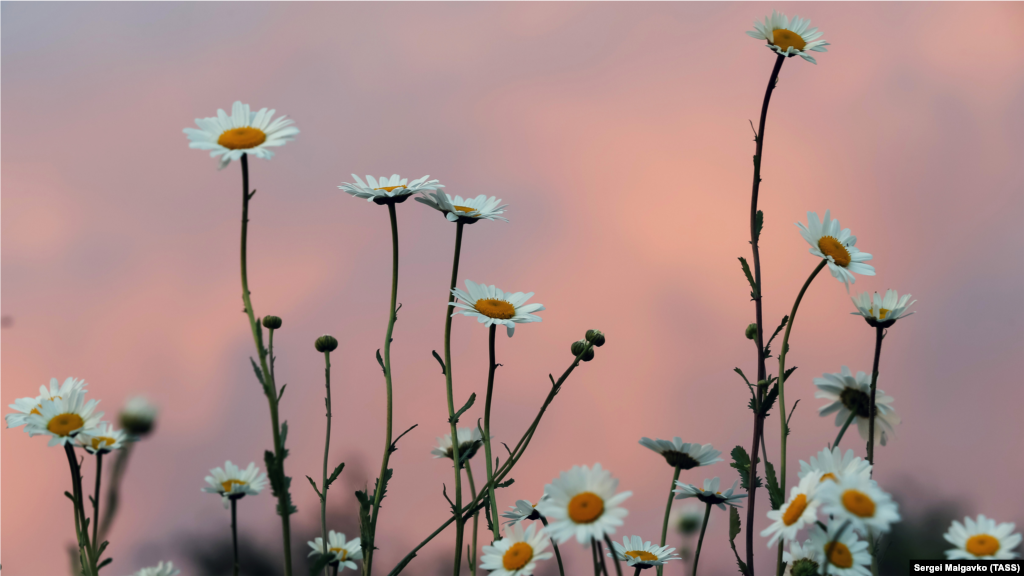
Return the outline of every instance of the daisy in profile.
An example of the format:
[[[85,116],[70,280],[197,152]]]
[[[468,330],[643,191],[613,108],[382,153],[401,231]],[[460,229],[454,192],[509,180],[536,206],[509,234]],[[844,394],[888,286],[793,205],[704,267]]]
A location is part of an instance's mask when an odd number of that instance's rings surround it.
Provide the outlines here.
[[[789,498],[779,509],[767,511],[767,517],[773,523],[761,532],[761,537],[769,537],[768,545],[769,549],[781,538],[790,542],[795,541],[798,533],[806,526],[815,523],[817,519],[817,509],[821,503],[814,496],[821,480],[821,473],[815,473],[804,476],[797,486],[792,487]]]
[[[826,210],[824,220],[820,220],[816,212],[808,212],[808,225],[796,223],[803,237],[811,246],[810,253],[826,260],[831,274],[846,285],[848,291],[851,283],[855,282],[854,273],[867,276],[875,275],[874,268],[870,265],[863,263],[872,259],[872,255],[858,250],[855,246],[857,239],[848,228],[840,230],[839,221],[831,219],[830,211]]]
[[[842,427],[851,414],[855,414],[854,421],[863,440],[868,440],[871,402],[870,397],[871,377],[863,372],[858,372],[855,377],[847,367],[843,366],[840,373],[826,373],[820,378],[812,380],[818,389],[815,393],[815,398],[825,399],[831,403],[819,408],[819,415],[824,416],[836,412],[836,427]],[[889,435],[894,435],[894,427],[902,421],[891,405],[894,401],[893,397],[887,395],[880,389],[876,387],[875,417],[876,437],[882,446],[886,446]]]
[[[40,414],[39,409],[44,400],[62,399],[63,397],[70,396],[74,391],[86,392],[84,387],[86,384],[84,380],[68,377],[63,384],[59,384],[57,378],[51,378],[49,387],[42,385],[39,389],[40,394],[34,398],[28,397],[18,399],[12,404],[8,406],[17,412],[5,415],[5,420],[9,429],[25,425],[30,414]]]
[[[877,293],[870,294],[865,292],[860,294],[852,299],[857,311],[851,314],[863,316],[868,324],[874,327],[889,327],[898,319],[914,314],[907,309],[917,301],[910,301],[911,295],[906,293],[901,297],[896,291],[891,289],[886,291],[884,298]]]
[[[854,531],[847,529],[838,534],[843,523],[833,520],[828,527],[827,532],[815,524],[810,533],[810,543],[815,552],[817,558],[822,562],[827,561],[827,574],[838,576],[870,576],[871,555],[868,549],[868,543],[859,539]]]
[[[795,17],[791,20],[783,14],[773,10],[772,16],[765,18],[763,23],[755,20],[754,25],[755,30],[747,31],[747,35],[756,39],[767,41],[767,47],[781,55],[789,57],[798,56],[816,65],[816,60],[807,52],[826,52],[829,43],[820,38],[824,35],[815,28],[810,28],[810,20]]]
[[[150,433],[154,427],[158,409],[143,396],[136,396],[128,399],[118,416],[121,427],[134,436],[139,437],[144,436]]]
[[[542,516],[534,504],[526,500],[517,500],[514,506],[510,506],[511,511],[504,512],[500,515],[507,520],[504,524],[509,525],[527,520],[538,521]]]
[[[490,576],[531,576],[536,569],[538,561],[552,558],[552,553],[544,551],[548,544],[549,540],[544,528],[537,530],[537,523],[532,524],[524,531],[520,522],[506,528],[505,537],[495,541],[492,545],[483,547],[480,567],[490,571]]]
[[[244,471],[230,461],[226,461],[224,468],[218,467],[211,470],[211,475],[205,478],[208,485],[202,488],[204,492],[222,495],[224,507],[228,509],[230,501],[239,499],[247,495],[258,495],[266,485],[266,474],[260,472],[253,462]]]
[[[799,477],[801,480],[806,476],[819,473],[821,481],[829,480],[838,482],[847,475],[855,475],[864,479],[870,479],[872,466],[868,461],[854,455],[854,450],[848,449],[844,455],[839,447],[835,447],[830,450],[826,448],[810,458],[810,462],[800,461]]]
[[[471,224],[483,219],[508,221],[502,215],[507,205],[501,205],[501,200],[492,196],[480,195],[474,198],[463,198],[457,194],[454,198],[446,193],[435,190],[430,192],[426,192],[415,200],[443,213],[448,221],[466,224]]]
[[[816,576],[821,573],[819,560],[822,556],[811,540],[807,540],[802,544],[796,541],[791,540],[789,543],[789,550],[783,552],[783,561],[787,564],[782,576]]]
[[[121,430],[114,430],[112,425],[104,421],[94,428],[88,431],[77,435],[75,439],[77,445],[92,454],[105,454],[123,448],[127,440],[127,435]]]
[[[943,538],[956,547],[945,551],[946,559],[983,560],[1008,560],[1020,557],[1014,550],[1022,541],[1021,533],[1014,533],[1015,523],[1003,523],[997,525],[995,521],[983,515],[979,515],[976,521],[969,517],[965,517],[963,525],[955,519]]]
[[[653,439],[644,437],[638,442],[643,446],[648,448],[662,455],[670,466],[686,470],[723,461],[719,456],[721,451],[713,449],[712,444],[683,443],[680,437],[674,437],[673,440]]]
[[[881,490],[875,481],[864,479],[854,475],[847,475],[838,482],[825,482],[819,484],[817,498],[821,500],[822,511],[833,518],[832,523],[837,526],[849,520],[851,528],[861,534],[870,534],[878,535],[889,531],[892,524],[900,520],[898,507],[889,494]]]
[[[36,411],[30,413],[25,422],[25,430],[30,436],[41,435],[51,436],[48,446],[65,445],[80,433],[88,433],[100,423],[103,413],[95,411],[98,400],[84,401],[85,390],[77,389],[59,398],[42,400]]]
[[[734,493],[738,480],[725,492],[720,491],[720,478],[716,477],[712,479],[705,479],[702,488],[676,481],[675,499],[682,499],[694,497],[708,505],[717,505],[721,510],[726,510],[726,505],[734,507],[741,507],[739,502],[747,497],[746,493]]]
[[[403,202],[415,193],[423,193],[445,187],[437,179],[429,180],[429,174],[411,182],[406,178],[402,178],[397,174],[393,174],[390,178],[381,176],[379,180],[368,175],[365,182],[356,175],[352,173],[355,183],[344,183],[338,188],[357,198],[366,199],[380,205],[390,202],[399,203]]]
[[[347,568],[354,570],[358,568],[354,560],[362,560],[361,538],[357,538],[346,541],[345,534],[331,530],[328,534],[328,550],[324,550],[323,537],[316,537],[314,541],[307,542],[313,551],[307,556],[318,556],[329,552],[333,557],[329,564],[331,566],[337,566],[339,572]]]
[[[620,561],[625,561],[630,568],[645,569],[664,565],[667,561],[679,559],[678,555],[674,553],[675,548],[664,546],[653,545],[649,540],[645,542],[638,536],[623,537],[623,544],[612,540],[615,556],[610,552],[606,553],[608,557],[613,557]]]
[[[493,285],[476,284],[470,280],[466,280],[467,291],[456,289],[451,291],[458,300],[449,305],[456,308],[451,315],[460,314],[477,318],[478,322],[488,327],[495,325],[505,325],[508,337],[512,337],[517,323],[541,322],[541,318],[532,313],[544,310],[544,306],[539,303],[526,304],[534,294],[533,292],[525,293],[520,292],[512,293],[504,292]]]
[[[594,540],[602,540],[605,535],[614,534],[629,512],[620,505],[633,494],[629,491],[617,493],[618,481],[598,463],[592,469],[585,466],[575,466],[568,471],[563,472],[549,484],[545,486],[545,497],[537,506],[537,510],[549,520],[548,533],[556,543],[561,544],[575,536],[578,542],[585,545]]]
[[[458,428],[457,433],[459,441],[459,454],[461,462],[465,462],[472,458],[483,443],[483,438],[479,428]],[[435,459],[440,458],[444,458],[453,459],[453,447],[451,434],[449,433],[437,438],[438,445],[430,451],[433,454]]]
[[[220,168],[224,168],[230,161],[239,159],[245,154],[269,160],[274,154],[270,148],[280,146],[292,140],[299,130],[293,126],[293,121],[284,116],[273,118],[275,110],[264,108],[252,113],[249,105],[236,100],[229,115],[222,109],[218,109],[216,117],[194,119],[198,128],[185,128],[184,132],[190,141],[189,148],[209,150],[212,158],[220,157]]]
[[[133,574],[132,576],[176,576],[180,574],[180,570],[174,568],[173,563],[169,562],[165,564],[161,561],[157,566],[144,568]]]

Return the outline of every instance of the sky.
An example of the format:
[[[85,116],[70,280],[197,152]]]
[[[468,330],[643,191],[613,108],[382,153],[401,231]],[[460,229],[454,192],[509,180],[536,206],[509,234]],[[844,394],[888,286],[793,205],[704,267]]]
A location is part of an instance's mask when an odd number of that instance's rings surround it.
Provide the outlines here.
[[[334,334],[332,464],[344,461],[346,487],[374,481],[383,449],[385,385],[374,356],[386,329],[391,263],[387,210],[337,190],[354,173],[439,178],[450,194],[496,196],[508,204],[508,222],[482,222],[467,228],[459,278],[536,294],[544,320],[499,337],[492,431],[498,441],[516,442],[549,390],[548,378],[570,365],[570,344],[590,328],[603,329],[609,342],[573,374],[548,412],[498,507],[537,497],[561,470],[600,462],[632,493],[624,532],[657,540],[672,469],[637,441],[645,436],[712,444],[724,452],[751,442],[747,389],[732,369],[755,372],[755,348],[742,335],[754,312],[737,257],[748,256],[752,134],[775,55],[743,33],[773,8],[811,18],[831,44],[815,66],[796,57],[784,63],[768,116],[761,187],[764,323],[774,327],[817,262],[793,224],[827,209],[857,236],[878,276],[858,278],[851,291],[896,289],[914,294],[916,313],[891,328],[882,351],[879,382],[903,420],[892,442],[878,450],[875,478],[908,513],[950,498],[972,513],[1024,524],[1020,359],[1024,345],[1021,131],[1024,127],[1024,7],[1016,3],[350,3],[4,3],[2,14],[2,211],[2,403],[33,394],[51,378],[82,377],[109,418],[129,396],[144,394],[161,407],[157,430],[131,456],[121,513],[110,536],[114,572],[127,573],[166,559],[188,567],[181,538],[225,536],[230,520],[216,497],[200,492],[207,471],[225,461],[260,463],[271,438],[267,406],[248,362],[254,348],[239,297],[240,170],[190,148],[182,129],[238,100],[287,114],[302,132],[270,160],[251,160],[249,278],[255,312],[284,318],[275,342],[288,436],[297,525],[316,526],[318,505],[303,475],[319,476],[323,452],[323,363],[312,342],[323,333]],[[381,515],[377,569],[383,573],[446,517],[442,483],[452,484],[451,467],[429,455],[436,438],[447,431],[444,380],[430,350],[440,350],[455,227],[420,203],[398,205],[401,267],[393,356],[396,432],[417,424],[390,459],[395,472]],[[65,455],[17,429],[0,432],[3,563],[11,576],[67,573],[63,545],[73,540]],[[786,403],[798,401],[788,448],[790,475],[836,435],[833,418],[818,416],[812,380],[825,372],[870,371],[875,334],[853,311],[845,286],[823,274],[809,287],[791,337]],[[470,318],[452,321],[456,404],[486,389],[487,331]],[[243,531],[272,549],[281,542],[272,499],[267,492],[240,502]],[[715,510],[700,561],[710,573],[734,570],[725,516]],[[730,485],[738,474],[724,462],[682,473],[687,483],[718,475]],[[778,416],[766,423],[768,458],[779,462]],[[453,541],[449,530],[424,550],[423,557],[447,555]],[[768,573],[775,554],[756,536],[758,573]],[[348,488],[330,492],[331,507],[351,506]],[[767,497],[758,497],[757,530],[767,526]],[[864,442],[849,432],[843,444],[864,456]],[[587,561],[577,545],[564,546],[570,561]],[[405,573],[430,574],[426,559]],[[462,424],[483,416],[479,400]]]

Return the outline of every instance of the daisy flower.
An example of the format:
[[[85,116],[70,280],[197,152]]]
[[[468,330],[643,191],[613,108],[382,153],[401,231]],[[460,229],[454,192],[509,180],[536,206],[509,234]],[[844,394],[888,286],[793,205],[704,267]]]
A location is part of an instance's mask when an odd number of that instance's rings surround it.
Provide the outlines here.
[[[833,517],[833,524],[850,521],[852,529],[862,534],[872,533],[876,535],[890,531],[891,524],[900,521],[898,507],[889,494],[881,490],[875,481],[869,480],[853,475],[848,475],[837,482],[826,482],[818,485],[818,497],[821,501],[823,513]]]
[[[249,105],[236,101],[233,105],[230,117],[223,109],[218,109],[216,117],[200,118],[194,119],[198,128],[185,128],[184,132],[190,141],[189,148],[209,150],[212,158],[220,157],[220,168],[224,168],[230,161],[239,159],[245,154],[269,160],[273,155],[270,147],[281,146],[292,140],[299,130],[293,126],[293,121],[284,116],[273,119],[274,109],[263,108],[256,112],[251,112]]]
[[[870,394],[870,376],[861,371],[854,376],[847,366],[843,366],[840,373],[825,373],[822,378],[816,378],[812,381],[818,389],[815,393],[815,398],[825,399],[831,402],[819,408],[819,415],[824,416],[836,412],[836,426],[840,428],[853,413],[857,414],[854,419],[861,437],[865,440],[869,438]],[[876,431],[876,440],[883,446],[887,445],[888,435],[894,434],[894,427],[902,421],[891,405],[895,399],[876,387],[875,417]]]
[[[854,450],[848,449],[844,455],[839,447],[835,447],[830,450],[826,448],[819,452],[816,456],[812,456],[809,463],[801,460],[799,476],[801,480],[806,476],[812,474],[820,474],[821,481],[829,480],[838,481],[847,475],[855,475],[864,479],[870,479],[872,466],[868,461],[854,455]]]
[[[820,502],[815,498],[816,492],[821,480],[821,472],[805,475],[797,485],[791,488],[789,499],[779,509],[768,511],[767,516],[773,523],[759,534],[763,537],[770,537],[768,544],[769,549],[781,538],[790,542],[795,541],[799,531],[809,524],[813,524],[817,519],[817,512]]]
[[[415,200],[443,213],[448,221],[466,224],[472,224],[481,219],[509,221],[501,215],[507,206],[501,204],[501,200],[493,196],[489,198],[485,195],[480,195],[474,198],[463,198],[457,194],[454,198],[446,193],[435,190],[415,199]]]
[[[261,473],[254,463],[250,463],[244,471],[228,460],[223,469],[218,467],[211,470],[211,475],[204,478],[208,485],[202,488],[203,492],[218,494],[222,496],[224,507],[228,508],[230,499],[239,499],[247,495],[258,495],[267,484],[266,473]]]
[[[826,52],[829,43],[821,39],[823,34],[816,28],[809,28],[811,20],[795,17],[791,20],[783,14],[773,10],[771,17],[766,17],[763,23],[755,20],[754,25],[755,30],[747,31],[747,35],[756,39],[768,41],[767,47],[780,54],[789,57],[798,56],[816,65],[816,60],[808,54],[809,51]]]
[[[333,555],[330,565],[338,564],[338,572],[348,568],[356,571],[358,567],[354,560],[362,560],[361,538],[357,538],[346,541],[345,534],[331,530],[328,534],[328,542],[329,546],[327,552]],[[308,556],[318,556],[324,554],[323,537],[316,537],[314,541],[306,542],[313,550]]]
[[[478,428],[458,428],[457,433],[459,444],[459,452],[460,460],[465,462],[472,458],[480,447],[482,446],[483,440],[482,434]],[[444,458],[453,459],[453,447],[451,434],[449,433],[441,437],[437,437],[438,446],[431,450],[435,459],[440,458]]]
[[[666,561],[679,559],[678,555],[673,553],[675,548],[671,547],[654,545],[649,541],[644,542],[639,536],[635,535],[631,537],[623,537],[623,544],[612,540],[615,556],[609,551],[606,556],[615,558],[620,561],[625,561],[629,567],[644,569],[664,565]]]
[[[456,307],[451,316],[461,314],[477,318],[478,322],[488,327],[500,324],[506,326],[508,336],[512,338],[516,323],[539,322],[543,319],[531,313],[545,310],[544,305],[537,303],[525,304],[534,294],[533,292],[525,293],[520,292],[510,293],[504,292],[493,285],[476,284],[466,279],[467,290],[452,289],[452,292],[459,301],[453,302],[449,305]]]
[[[529,501],[525,500],[517,500],[514,506],[510,506],[511,511],[501,513],[501,517],[509,520],[504,524],[509,525],[528,520],[537,520],[541,518],[541,514],[537,511],[536,506]]]
[[[59,385],[57,378],[51,378],[49,388],[43,384],[39,389],[40,393],[36,398],[27,397],[18,399],[14,403],[8,406],[17,412],[5,415],[8,429],[25,425],[30,414],[40,414],[41,403],[45,400],[61,399],[75,391],[87,392],[84,388],[86,384],[84,380],[68,377],[64,383]]]
[[[737,481],[724,493],[719,490],[720,484],[720,478],[716,477],[712,479],[704,479],[703,489],[677,481],[676,487],[673,491],[676,495],[676,499],[695,497],[706,504],[716,504],[720,509],[725,510],[727,506],[740,507],[739,501],[746,498],[746,493],[733,494],[739,481]]]
[[[694,534],[700,529],[705,511],[705,506],[693,502],[682,507],[681,509],[677,508],[672,510],[670,522],[683,536]]]
[[[686,470],[723,461],[719,456],[721,451],[713,449],[712,444],[683,443],[680,437],[674,437],[672,441],[642,437],[638,443],[662,455],[670,466]]]
[[[850,233],[850,228],[840,230],[839,220],[831,220],[830,211],[826,210],[824,220],[820,222],[816,212],[808,212],[808,226],[796,223],[803,237],[811,246],[810,253],[826,260],[831,274],[846,285],[848,292],[850,284],[856,282],[853,273],[869,276],[875,275],[874,267],[863,263],[873,258],[871,254],[860,252],[855,246],[857,238]]]
[[[896,290],[886,290],[885,297],[880,296],[877,291],[872,294],[862,293],[852,299],[857,311],[851,314],[863,316],[868,324],[874,327],[889,327],[899,319],[913,314],[915,312],[908,312],[909,307],[917,301],[910,301],[911,294],[904,294],[901,298]]]
[[[357,183],[344,183],[338,188],[357,198],[363,198],[381,205],[391,202],[399,203],[407,200],[409,196],[415,193],[423,193],[445,187],[436,180],[428,180],[429,174],[411,182],[406,178],[401,178],[398,174],[394,174],[389,178],[381,176],[379,181],[372,176],[368,175],[365,182],[356,175],[352,174]]]
[[[496,541],[491,545],[482,547],[483,555],[480,562],[480,567],[490,571],[490,576],[531,576],[536,568],[537,561],[552,558],[552,553],[543,551],[548,546],[549,539],[544,528],[537,530],[537,523],[532,524],[524,531],[520,523],[516,523],[506,529],[504,538]]]
[[[819,562],[821,557],[818,553],[816,548],[811,540],[807,540],[802,544],[795,541],[789,541],[789,550],[783,552],[783,561],[787,564],[782,576],[817,576],[821,572]]]
[[[948,531],[944,536],[945,540],[956,547],[945,551],[947,559],[984,560],[1010,560],[1020,556],[1012,551],[1021,543],[1022,537],[1020,533],[1014,533],[1015,523],[1005,523],[999,524],[983,515],[979,515],[976,521],[969,517],[965,517],[964,524],[954,520]]]
[[[837,539],[836,536],[843,523],[833,520],[830,524],[827,532],[815,525],[810,532],[810,543],[820,561],[824,562],[827,556],[828,564],[827,573],[836,576],[870,576],[871,555],[868,550],[868,543],[859,539],[854,531],[847,529]]]
[[[51,435],[49,446],[64,445],[80,433],[89,431],[100,423],[103,413],[94,411],[98,400],[84,401],[85,390],[78,388],[62,397],[42,400],[37,409],[29,414],[25,422],[25,430],[30,436],[41,435]]]
[[[128,399],[119,414],[119,420],[121,427],[134,436],[143,436],[151,432],[154,426],[157,413],[157,407],[152,404],[143,396],[137,396]]]
[[[112,426],[106,422],[100,422],[98,426],[88,431],[83,432],[76,436],[75,441],[78,446],[93,454],[103,454],[123,448],[128,440],[127,435],[121,430],[114,430]]]
[[[177,576],[181,570],[175,569],[172,562],[165,564],[161,561],[157,566],[144,568],[133,574],[133,576]]]
[[[585,466],[574,466],[571,470],[563,472],[549,484],[545,486],[545,497],[536,507],[550,522],[547,530],[552,539],[561,544],[575,536],[579,544],[587,544],[593,539],[600,541],[607,534],[614,534],[618,526],[622,525],[628,511],[620,506],[633,493],[628,491],[615,494],[619,482],[598,463],[592,469]]]

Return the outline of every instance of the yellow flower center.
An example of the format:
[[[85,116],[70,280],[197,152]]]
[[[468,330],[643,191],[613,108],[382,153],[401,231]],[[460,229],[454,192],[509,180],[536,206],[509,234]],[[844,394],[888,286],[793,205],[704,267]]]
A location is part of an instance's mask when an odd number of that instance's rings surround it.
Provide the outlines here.
[[[94,437],[90,439],[93,450],[98,450],[102,447],[112,445],[116,443],[116,439],[111,437]]]
[[[806,495],[804,494],[798,494],[792,501],[783,515],[782,520],[786,526],[790,526],[797,522],[804,512],[808,505]]]
[[[235,479],[229,479],[229,480],[222,482],[221,485],[225,493],[231,492],[233,486],[236,485],[240,486],[248,484],[246,482],[241,480]]]
[[[887,315],[890,311],[890,310],[884,308],[880,308],[878,316],[880,320],[885,320]]]
[[[375,188],[375,190],[382,190],[388,192],[392,192],[398,189],[401,189],[406,187],[403,185],[397,185],[395,186],[387,186],[383,187]]]
[[[470,207],[453,205],[454,209],[459,212],[463,212],[467,213],[475,211],[477,209]]]
[[[991,556],[1000,550],[1000,544],[998,539],[987,534],[979,534],[971,537],[967,542],[965,547],[968,552],[976,556]]]
[[[856,516],[863,518],[868,518],[873,517],[875,513],[876,505],[870,497],[862,492],[854,489],[850,489],[845,491],[842,496],[842,502],[845,509]]]
[[[475,309],[482,314],[491,318],[500,319],[509,319],[516,315],[514,306],[507,302],[502,300],[492,299],[480,299],[474,305]]]
[[[823,482],[827,480],[832,480],[833,482],[837,482],[837,480],[836,476],[832,473],[826,473],[821,477],[820,482]]]
[[[254,148],[265,142],[266,138],[266,134],[260,129],[249,127],[242,127],[228,130],[222,133],[218,139],[218,144],[226,148],[233,150]]]
[[[512,571],[522,568],[533,558],[533,550],[531,546],[525,542],[516,542],[507,550],[503,556],[502,562],[505,570]]]
[[[773,31],[773,44],[785,51],[791,47],[797,50],[803,50],[807,44],[800,35],[785,29],[777,29]]]
[[[84,421],[78,414],[70,413],[64,413],[56,416],[49,421],[47,428],[50,432],[58,436],[67,436],[72,432],[79,429],[84,425]]]
[[[658,557],[650,552],[644,551],[626,551],[625,555],[638,559],[642,561],[649,562],[657,561]]]
[[[818,244],[819,249],[826,257],[831,256],[836,264],[845,268],[850,264],[851,260],[850,254],[846,247],[841,244],[838,240],[830,236],[824,236],[819,239]]]
[[[573,497],[569,502],[568,511],[568,515],[573,522],[580,524],[587,524],[596,520],[603,514],[604,508],[604,502],[600,497],[591,492],[582,492]]]
[[[848,547],[841,542],[830,542],[823,547],[831,564],[839,568],[851,568],[853,565],[853,557]]]
[[[347,550],[342,548],[330,548],[329,551],[333,553],[339,554],[339,561],[345,561],[347,558]]]

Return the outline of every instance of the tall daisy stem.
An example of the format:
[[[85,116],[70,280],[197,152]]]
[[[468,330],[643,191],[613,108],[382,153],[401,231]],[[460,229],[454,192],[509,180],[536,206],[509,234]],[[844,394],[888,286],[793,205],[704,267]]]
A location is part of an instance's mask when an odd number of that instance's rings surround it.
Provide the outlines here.
[[[692,575],[696,576],[699,558],[706,529],[711,511],[712,504],[706,504],[706,509],[694,557]],[[780,576],[781,572],[779,572]]]
[[[870,389],[869,433],[867,449],[867,458],[872,467],[874,466],[875,431],[876,403],[876,388],[879,371],[879,365],[881,348],[884,337],[884,328],[880,327],[876,327],[876,340],[874,356],[872,377]]]
[[[660,544],[660,546],[664,547],[667,539],[667,533],[672,504],[674,497],[674,491],[675,485],[678,480],[681,470],[679,466],[674,467],[674,473],[672,483],[670,484],[670,488],[664,516]],[[662,576],[664,567],[660,564],[657,568],[657,572],[658,576]]]
[[[558,566],[560,576],[565,576],[564,570],[563,563],[559,548],[556,542],[552,539],[550,539],[554,552]],[[544,516],[540,516],[540,519],[543,525],[546,527],[548,526],[548,521]]]
[[[768,108],[785,56],[778,55],[767,86],[762,106],[756,140],[750,214],[750,228],[753,269],[756,290],[754,294],[755,309],[757,354],[758,382],[766,379],[766,361],[764,347],[763,329],[761,272],[758,243],[760,232],[757,222],[759,188],[761,180],[760,173],[763,155],[763,146]],[[754,576],[754,562],[753,549],[757,459],[758,447],[763,441],[764,415],[755,414],[752,447],[750,454],[751,460],[747,508],[746,545],[746,562],[750,576]],[[758,385],[757,395],[758,405],[764,400],[765,388]]]
[[[642,566],[637,566],[635,572],[634,571],[634,576],[640,576],[642,568]]]
[[[494,479],[490,428],[490,417],[494,378],[497,365],[495,359],[495,342],[497,325],[491,325],[489,331],[489,367],[488,380],[485,403],[483,438],[486,458],[486,469],[488,481],[487,490],[491,511],[493,536],[495,541],[500,539],[497,507],[494,489],[495,485]]]
[[[89,523],[84,510],[81,472],[78,461],[71,443],[67,441],[64,445],[72,477],[76,532],[78,542],[81,565],[83,572],[86,576],[97,576],[96,559],[90,542],[87,527]]]
[[[594,572],[595,576],[601,576],[601,567],[598,559],[598,555],[596,543],[595,539],[592,536],[591,541],[592,558],[594,566]]]
[[[233,547],[233,576],[238,576],[240,572],[240,564],[238,548],[237,527],[237,498],[230,498],[231,512],[231,524]]]
[[[467,552],[467,558],[469,562],[471,572],[471,576],[476,576],[477,567],[479,563],[478,550],[478,530],[479,512],[477,511],[473,516],[472,536],[471,545],[471,552]],[[465,465],[470,491],[471,499],[475,500],[477,496],[472,470],[469,461],[466,461]]]
[[[451,340],[452,312],[451,306],[454,301],[454,291],[457,281],[464,224],[460,221],[456,225],[456,236],[451,278],[448,293],[448,305],[446,309],[444,340],[446,395],[451,434],[455,477],[455,507],[461,510],[462,502],[459,444],[453,394],[453,382],[450,338]],[[456,537],[454,563],[454,575],[458,576],[461,569],[461,557],[464,534],[464,519],[460,513],[456,518]],[[473,540],[473,552],[474,556],[471,568],[474,575],[477,562],[475,562],[478,515],[474,515]],[[472,486],[472,474],[466,461],[467,475]],[[473,499],[476,495],[474,490]]]
[[[106,509],[100,526],[99,537],[105,539],[118,509],[120,496],[120,487],[126,468],[128,460],[136,440],[132,440],[125,445],[115,456],[111,478],[107,485]]]
[[[855,410],[847,419],[842,427],[838,433],[834,443],[832,446],[833,449],[838,446],[846,431],[856,416]]]
[[[605,556],[603,549],[602,544],[600,540],[592,540],[595,544],[599,561],[601,572],[604,576],[609,576],[606,563]]]
[[[96,455],[96,474],[94,496],[93,501],[92,542],[94,547],[99,547],[98,534],[100,513],[100,502],[103,453],[97,450]]]
[[[325,551],[328,547],[328,534],[326,520],[326,506],[328,486],[328,462],[331,431],[332,410],[330,376],[331,365],[329,351],[324,351],[325,363],[325,380],[326,396],[325,400],[326,408],[326,427],[322,482],[320,499],[321,501],[321,523],[323,544]]]
[[[616,569],[617,576],[622,576],[622,572],[619,558],[617,554],[615,553],[613,545],[608,534],[604,534],[604,540],[608,547],[609,552],[614,561],[614,565]]]

